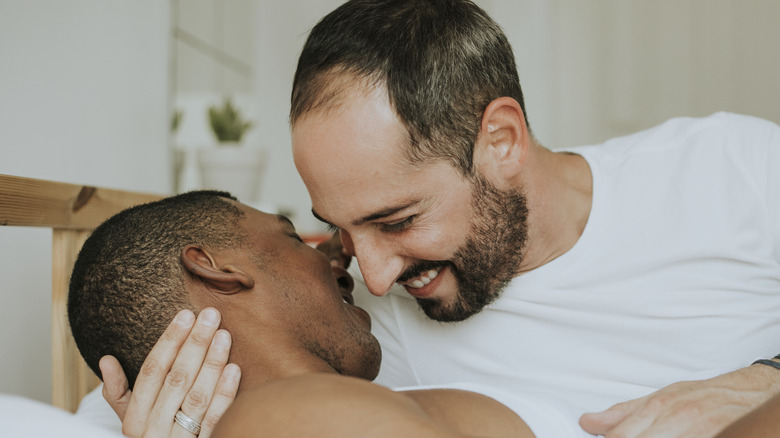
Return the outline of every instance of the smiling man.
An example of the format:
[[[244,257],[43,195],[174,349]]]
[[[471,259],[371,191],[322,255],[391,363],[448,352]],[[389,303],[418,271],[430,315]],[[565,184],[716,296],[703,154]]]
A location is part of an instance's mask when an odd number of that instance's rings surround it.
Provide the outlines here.
[[[369,290],[376,295],[385,295],[395,282],[402,284],[430,318],[442,321],[461,321],[478,312],[495,298],[511,279],[524,270],[533,269],[533,257],[542,251],[554,251],[553,246],[527,246],[529,213],[527,196],[518,186],[520,165],[530,155],[545,154],[545,150],[532,147],[530,135],[522,123],[522,110],[514,99],[501,99],[491,104],[485,123],[492,131],[482,136],[483,142],[495,141],[474,159],[474,168],[497,168],[505,178],[488,180],[482,171],[458,169],[446,158],[432,158],[418,164],[409,162],[406,149],[410,142],[388,100],[386,89],[354,77],[354,86],[343,92],[343,103],[325,115],[313,112],[294,120],[293,140],[296,165],[312,196],[314,214],[329,225],[339,228],[345,247],[356,256]],[[581,217],[576,227],[582,227],[587,216],[589,186],[586,181],[581,187],[555,180],[566,196],[582,198],[575,204],[585,211],[571,211],[572,216]],[[577,173],[587,173],[587,167],[582,160],[573,156],[549,154],[555,163]],[[561,243],[560,252],[573,244],[573,240]],[[552,229],[557,222],[548,221],[544,227]]]
[[[293,133],[294,154],[299,171],[312,196],[314,215],[332,226],[338,226],[346,247],[356,255],[369,289],[376,295],[384,295],[394,283],[401,283],[431,318],[443,321],[458,321],[468,318],[498,296],[499,291],[520,271],[526,247],[528,210],[526,198],[521,191],[498,189],[479,173],[466,177],[444,159],[432,159],[418,165],[410,164],[403,153],[408,140],[388,102],[385,89],[358,82],[355,87],[345,90],[344,105],[329,112],[327,118],[320,118],[315,112],[295,121]],[[505,108],[497,106],[496,111],[520,111],[514,101],[508,100]],[[339,190],[346,190],[351,196],[344,197]]]
[[[355,256],[369,292],[385,298],[368,308],[397,344],[386,345],[382,373],[413,376],[414,383],[431,384],[464,375],[523,391],[549,392],[577,406],[581,413],[615,407],[601,414],[582,416],[582,427],[595,434],[686,436],[712,436],[742,414],[780,392],[780,373],[765,364],[750,365],[755,358],[775,356],[780,347],[780,180],[774,170],[780,168],[780,128],[766,121],[723,113],[699,120],[677,119],[651,130],[601,145],[554,152],[543,147],[532,134],[512,51],[501,29],[479,8],[467,0],[354,1],[341,5],[313,28],[301,53],[293,84],[290,119],[295,164],[310,194],[314,215],[338,230],[347,253]],[[447,328],[418,318],[405,297],[408,293],[431,320],[461,322]]]

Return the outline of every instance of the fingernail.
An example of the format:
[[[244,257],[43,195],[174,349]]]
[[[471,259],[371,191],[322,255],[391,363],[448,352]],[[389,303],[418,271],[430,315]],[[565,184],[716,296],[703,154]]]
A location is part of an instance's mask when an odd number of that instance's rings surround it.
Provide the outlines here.
[[[219,330],[216,334],[214,340],[214,346],[225,349],[229,347],[231,340],[230,336],[228,332],[224,330]]]
[[[175,317],[173,321],[178,325],[183,326],[189,326],[193,323],[195,318],[193,313],[188,310],[181,310]]]
[[[233,363],[229,363],[223,371],[228,379],[234,381],[240,379],[241,375],[241,371],[239,366]]]
[[[218,322],[219,317],[216,310],[212,308],[206,308],[201,313],[202,318],[202,322],[210,326],[215,326]]]

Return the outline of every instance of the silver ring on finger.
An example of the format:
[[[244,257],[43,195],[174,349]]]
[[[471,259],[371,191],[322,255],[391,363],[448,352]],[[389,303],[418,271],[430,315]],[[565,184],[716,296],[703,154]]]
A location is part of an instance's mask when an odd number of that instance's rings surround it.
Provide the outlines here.
[[[196,436],[198,436],[201,430],[201,425],[197,422],[185,414],[180,409],[176,414],[174,418],[175,422],[188,431],[192,433]]]

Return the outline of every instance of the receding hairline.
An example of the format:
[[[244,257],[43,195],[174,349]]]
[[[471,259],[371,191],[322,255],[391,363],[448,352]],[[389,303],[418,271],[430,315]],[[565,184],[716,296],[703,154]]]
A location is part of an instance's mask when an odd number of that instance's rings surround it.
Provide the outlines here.
[[[367,97],[374,93],[381,93],[400,126],[403,133],[402,145],[402,156],[407,164],[419,164],[420,160],[415,159],[412,153],[413,136],[409,127],[403,121],[393,101],[386,81],[378,78],[377,76],[359,72],[344,66],[336,66],[322,72],[314,79],[310,80],[307,86],[319,90],[308,98],[311,103],[291,109],[290,120],[290,130],[295,129],[296,124],[304,120],[315,120],[322,121],[340,110],[348,103],[348,99],[353,96]],[[423,161],[434,160],[445,160],[445,157],[429,157]],[[320,81],[326,85],[319,87]]]
[[[304,84],[307,89],[314,90],[305,97],[294,99],[289,118],[290,127],[293,128],[300,119],[311,117],[324,117],[332,112],[341,109],[346,102],[348,97],[354,93],[361,93],[365,96],[377,92],[384,93],[392,109],[397,112],[391,101],[387,86],[386,81],[375,74],[362,73],[343,65],[339,65],[318,73]]]

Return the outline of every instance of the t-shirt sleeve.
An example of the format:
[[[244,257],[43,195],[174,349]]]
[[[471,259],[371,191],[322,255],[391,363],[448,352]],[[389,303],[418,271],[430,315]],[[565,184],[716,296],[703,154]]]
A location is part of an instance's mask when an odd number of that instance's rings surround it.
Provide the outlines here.
[[[518,393],[489,385],[459,382],[450,384],[403,388],[396,388],[395,391],[434,389],[454,389],[473,392],[489,397],[505,406],[517,414],[528,426],[537,438],[567,438],[594,437],[580,428],[577,411],[561,400],[549,395],[534,393]]]
[[[776,259],[780,262],[780,126],[772,123],[767,123],[765,132],[767,147],[766,153],[767,157],[765,167],[767,174],[767,181],[766,186],[768,206],[770,210],[770,214],[774,216],[776,245]]]
[[[773,225],[775,244],[775,259],[780,262],[780,126],[770,121],[750,116],[725,113],[718,113],[718,117],[732,137],[732,142],[740,148],[741,156],[744,157],[747,176],[751,178],[760,196],[765,200],[769,217],[769,222]]]

